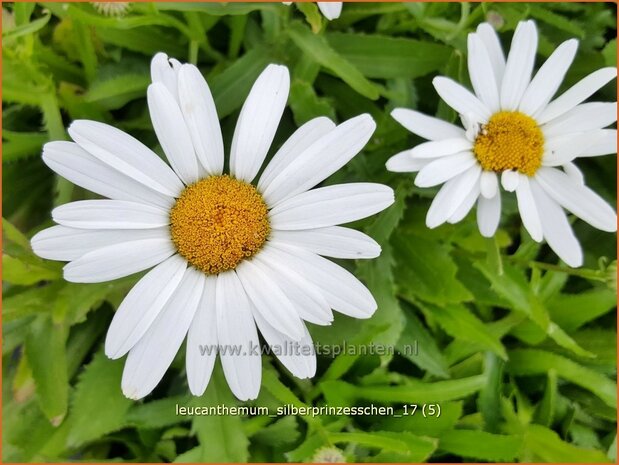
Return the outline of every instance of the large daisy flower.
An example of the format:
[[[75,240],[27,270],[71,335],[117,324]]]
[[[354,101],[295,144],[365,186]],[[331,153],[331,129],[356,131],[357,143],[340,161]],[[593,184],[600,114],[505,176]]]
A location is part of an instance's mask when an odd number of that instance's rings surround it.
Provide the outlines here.
[[[596,228],[610,232],[617,231],[616,214],[610,205],[585,185],[582,173],[573,162],[578,157],[590,157],[616,153],[616,129],[603,129],[617,121],[617,103],[583,102],[617,75],[617,68],[603,68],[587,76],[557,98],[552,100],[576,54],[578,42],[570,39],[559,46],[531,79],[538,41],[537,30],[533,20],[518,23],[506,61],[496,32],[488,23],[482,24],[468,36],[468,69],[474,93],[449,78],[437,76],[432,83],[440,97],[461,116],[463,128],[412,110],[397,108],[391,115],[407,129],[429,141],[394,156],[386,162],[388,170],[399,172],[418,172],[414,183],[420,187],[441,186],[426,216],[427,227],[434,228],[446,222],[455,223],[463,219],[476,203],[478,228],[483,236],[493,236],[498,226],[501,214],[501,195],[499,181],[505,191],[515,192],[522,223],[537,243],[544,239],[560,258],[573,267],[582,265],[583,253],[563,209],[568,210]]]
[[[313,343],[303,320],[323,326],[333,321],[332,309],[355,318],[369,318],[378,306],[368,289],[350,273],[323,256],[344,259],[374,258],[380,254],[379,244],[361,232],[337,225],[368,217],[388,207],[394,200],[392,188],[374,183],[351,183],[311,189],[343,166],[365,146],[376,127],[370,115],[361,115],[338,125],[321,116],[302,125],[279,149],[258,177],[283,113],[289,89],[289,72],[285,66],[269,65],[256,80],[241,110],[231,144],[228,175],[224,170],[224,146],[216,109],[208,85],[196,67],[156,54],[151,65],[152,81],[147,94],[151,121],[169,165],[138,140],[111,126],[92,121],[74,121],[68,131],[74,142],[53,141],[44,146],[43,161],[55,172],[74,183],[109,199],[76,201],[53,209],[52,216],[58,225],[40,232],[32,240],[33,249],[40,257],[70,262],[63,268],[66,281],[92,283],[112,280],[152,268],[138,281],[120,305],[107,332],[105,354],[114,360],[128,353],[122,379],[122,390],[128,398],[139,399],[151,392],[163,376],[187,335],[186,368],[190,392],[201,396],[209,381],[218,352],[230,390],[241,400],[257,398],[261,382],[261,362],[258,329],[286,368],[300,379],[314,376],[316,365]]]

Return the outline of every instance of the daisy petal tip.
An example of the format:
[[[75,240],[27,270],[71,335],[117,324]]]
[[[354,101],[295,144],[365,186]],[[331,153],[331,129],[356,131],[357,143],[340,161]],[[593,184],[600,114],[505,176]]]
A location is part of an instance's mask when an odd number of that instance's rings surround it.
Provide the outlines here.
[[[121,387],[124,396],[129,399],[132,400],[136,401],[142,399],[148,393],[142,393],[140,389],[138,387],[130,385],[122,385]]]

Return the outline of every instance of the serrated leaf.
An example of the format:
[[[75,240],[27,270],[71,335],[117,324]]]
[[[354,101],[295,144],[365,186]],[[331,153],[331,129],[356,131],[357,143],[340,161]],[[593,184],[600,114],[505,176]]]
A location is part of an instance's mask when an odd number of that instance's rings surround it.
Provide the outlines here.
[[[291,444],[297,441],[301,434],[298,428],[296,417],[292,416],[288,416],[282,418],[267,426],[254,435],[252,436],[252,440],[270,446],[279,448],[284,445]]]
[[[517,349],[509,352],[509,360],[506,369],[515,376],[527,376],[544,374],[553,368],[559,377],[578,385],[594,393],[608,405],[612,407],[617,407],[617,388],[616,383],[604,376],[590,369],[559,355],[535,349]]]
[[[541,461],[545,462],[566,463],[609,463],[611,462],[602,451],[579,448],[560,439],[559,435],[555,432],[542,426],[533,424],[528,427],[524,437],[524,456],[522,461],[529,462],[536,462]]]
[[[248,448],[249,442],[243,430],[240,417],[236,416],[224,415],[220,416],[196,416],[192,422],[192,429],[195,433],[200,443],[200,450],[195,461],[200,462],[246,462],[248,458]],[[206,392],[200,399],[199,406],[231,405],[236,404],[225,381],[221,369],[218,365],[213,374]]]
[[[123,362],[118,360],[109,360],[101,350],[86,367],[79,377],[76,387],[75,394],[71,408],[71,427],[68,438],[68,442],[72,447],[76,447],[99,438],[108,433],[121,429],[126,423],[125,415],[134,402],[124,396],[121,389],[121,380],[123,368]],[[101,401],[105,401],[105,407],[101,408]],[[96,422],[93,416],[93,412],[96,412]]]
[[[505,360],[507,356],[504,347],[499,338],[494,335],[482,321],[478,318],[464,305],[451,304],[443,306],[437,306],[420,303],[420,307],[425,313],[427,318],[431,318],[437,321],[446,332],[456,339],[460,339],[477,344],[486,349],[492,351]]]
[[[449,376],[447,363],[437,345],[435,340],[432,335],[417,317],[410,311],[405,313],[406,321],[406,325],[396,345],[396,350],[403,356],[419,367],[440,378],[448,378]],[[418,353],[410,353],[410,347],[418,347]]]
[[[36,388],[36,395],[41,409],[52,425],[57,426],[63,421],[67,411],[69,386],[68,382],[66,353],[65,348],[68,333],[67,326],[60,324],[54,324],[49,315],[42,315],[33,322],[26,340],[26,355],[31,368]]]
[[[318,63],[338,76],[360,94],[372,100],[378,99],[380,92],[379,86],[367,80],[357,68],[347,60],[334,51],[324,37],[315,34],[308,29],[302,24],[294,21],[290,26],[288,32],[291,38],[294,42],[303,52],[311,57]]]
[[[410,297],[414,301],[418,298],[438,305],[442,305],[470,300],[472,296],[466,288],[456,279],[457,267],[446,246],[436,241],[432,241],[417,235],[407,234],[399,234],[394,239],[394,254],[398,266],[396,272],[399,278],[400,291],[404,298]]]
[[[507,462],[514,461],[519,455],[523,440],[522,436],[492,434],[484,431],[462,430],[451,430],[442,434],[440,438],[439,449],[467,458],[492,462]]]

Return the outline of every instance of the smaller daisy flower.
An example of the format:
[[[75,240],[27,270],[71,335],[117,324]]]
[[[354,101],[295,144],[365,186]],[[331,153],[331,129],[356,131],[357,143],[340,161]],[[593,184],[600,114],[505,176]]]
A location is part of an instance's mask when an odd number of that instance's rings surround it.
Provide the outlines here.
[[[119,17],[123,16],[127,13],[131,6],[129,2],[92,2],[93,7],[102,15],[110,17]]]
[[[318,7],[325,18],[329,20],[337,19],[341,14],[343,2],[338,2],[328,1],[326,2],[316,2]],[[290,5],[294,2],[281,2],[286,5]]]
[[[195,66],[181,63],[161,53],[153,57],[147,99],[153,127],[169,165],[142,143],[116,128],[93,121],[73,121],[68,131],[74,142],[56,141],[44,145],[43,161],[59,175],[108,199],[77,201],[55,208],[51,215],[58,225],[37,233],[31,241],[34,252],[44,258],[70,262],[63,268],[66,281],[85,283],[104,282],[148,270],[119,305],[106,336],[105,354],[113,360],[127,355],[121,389],[130,399],[141,399],[157,386],[186,337],[186,370],[190,392],[202,396],[207,386],[218,354],[231,391],[241,400],[256,399],[262,382],[259,331],[286,368],[298,378],[314,377],[317,357],[305,322],[328,326],[333,320],[332,309],[355,318],[369,318],[378,306],[368,289],[345,269],[324,257],[343,259],[377,258],[381,248],[373,239],[356,230],[340,226],[378,213],[394,202],[393,189],[376,183],[349,183],[313,188],[346,164],[365,146],[376,128],[373,119],[366,113],[337,125],[323,116],[306,122],[281,146],[268,163],[264,163],[286,105],[290,84],[289,70],[284,66],[271,64],[258,76],[241,110],[230,148],[228,173],[224,172],[224,144],[214,101],[207,83]]]
[[[468,67],[474,93],[449,78],[437,77],[433,82],[436,91],[447,104],[459,113],[463,128],[412,110],[396,108],[391,115],[407,129],[429,141],[394,156],[387,161],[387,169],[396,172],[418,172],[414,183],[421,188],[442,185],[428,212],[425,222],[430,229],[447,222],[458,223],[477,203],[477,223],[482,236],[491,237],[496,232],[501,216],[501,185],[506,192],[515,193],[523,225],[535,241],[540,242],[544,239],[563,261],[573,267],[582,266],[583,254],[563,209],[567,210],[598,229],[609,232],[617,231],[616,213],[608,203],[585,185],[582,173],[574,163],[575,158],[614,154],[617,150],[617,131],[606,128],[617,121],[617,103],[583,102],[618,75],[615,67],[603,68],[585,77],[557,98],[552,100],[576,54],[578,42],[573,39],[562,43],[543,64],[532,79],[538,39],[534,21],[525,21],[518,24],[506,61],[496,31],[486,22],[468,36]]]

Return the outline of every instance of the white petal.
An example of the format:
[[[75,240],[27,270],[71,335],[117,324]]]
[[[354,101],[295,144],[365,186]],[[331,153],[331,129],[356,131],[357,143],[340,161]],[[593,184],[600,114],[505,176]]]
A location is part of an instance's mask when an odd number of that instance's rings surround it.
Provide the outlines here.
[[[410,149],[401,152],[389,158],[386,163],[386,167],[389,171],[396,172],[414,172],[418,171],[425,166],[431,161],[431,159],[423,158],[414,158]]]
[[[477,163],[477,160],[471,152],[462,152],[457,154],[442,157],[430,163],[420,170],[415,179],[415,184],[419,187],[432,187],[443,183],[467,170]]]
[[[77,229],[58,225],[41,231],[31,238],[31,244],[34,252],[39,256],[50,260],[69,261],[75,260],[88,253],[97,249],[116,244],[146,239],[164,239],[169,238],[169,228],[126,230],[97,230]]]
[[[563,207],[571,212],[575,215],[598,229],[609,232],[615,232],[617,229],[617,223],[616,214],[613,208],[603,199],[587,187],[574,182],[568,175],[554,168],[542,167],[537,172],[535,177],[537,181],[547,194]]]
[[[495,197],[498,190],[498,178],[496,173],[492,171],[482,171],[480,182],[480,191],[481,195],[488,199]]]
[[[167,54],[160,52],[155,55],[151,61],[150,71],[151,73],[151,80],[153,83],[158,82],[162,83],[167,88],[178,102],[178,96],[177,71],[172,66]]]
[[[356,278],[346,270],[338,265],[328,260],[310,252],[302,249],[281,244],[270,244],[262,250],[269,253],[269,259],[281,263],[285,266],[295,270],[320,289],[330,306],[337,311],[355,318],[369,318],[377,308],[377,304],[369,290]]]
[[[206,276],[204,290],[188,332],[186,351],[186,368],[188,383],[191,393],[196,396],[201,396],[205,391],[211,377],[215,362],[218,349],[216,302],[216,286],[217,278],[213,276]]]
[[[383,210],[394,202],[394,193],[390,187],[374,183],[349,183],[314,189],[297,195],[280,203],[270,211],[269,215],[271,227],[275,229],[290,230],[311,229],[342,224],[354,221],[370,216]]]
[[[147,96],[149,111],[153,127],[162,148],[173,169],[185,184],[192,184],[200,178],[200,172],[191,137],[178,103],[166,87],[160,83],[153,83],[148,87]]]
[[[224,162],[224,147],[221,129],[214,101],[208,85],[203,76],[195,66],[190,64],[184,64],[180,69],[178,75],[178,84],[179,104],[198,159],[209,175],[218,175],[222,173]]]
[[[261,265],[245,259],[236,269],[237,275],[243,286],[247,295],[252,303],[268,322],[278,330],[295,340],[299,340],[303,334],[303,324],[293,304],[286,296],[273,280],[263,270]]]
[[[268,204],[274,205],[297,194],[304,192],[316,185],[338,170],[352,159],[366,144],[377,126],[369,114],[364,114],[348,120],[317,140],[296,157],[289,165],[282,170],[264,190],[263,195]]]
[[[545,152],[542,162],[544,166],[557,166],[562,165],[571,161],[578,157],[598,156],[615,153],[617,152],[617,133],[615,129],[601,129],[590,131],[566,134],[550,138],[545,143]]]
[[[108,330],[105,343],[105,354],[112,359],[116,359],[125,355],[142,337],[148,330],[179,285],[185,273],[187,266],[186,260],[178,255],[174,255],[161,263],[151,270],[142,278],[136,284],[129,292],[118,308]]]
[[[72,123],[68,130],[69,134],[78,145],[98,159],[127,176],[141,183],[150,188],[169,196],[177,197],[184,187],[179,179],[166,163],[147,147],[136,139],[120,130],[102,123],[84,120],[77,120]]]
[[[142,398],[150,393],[160,381],[176,355],[187,333],[203,291],[205,278],[203,274],[189,267],[185,273],[180,284],[159,314],[148,331],[130,351],[125,364],[121,383],[122,391],[126,397],[136,400]]]
[[[290,85],[290,76],[286,66],[271,64],[263,71],[254,84],[241,110],[232,141],[230,160],[230,171],[237,178],[248,182],[252,181],[258,172],[266,156],[274,137],[286,104]]]
[[[91,155],[80,147],[76,143],[63,141],[55,141],[44,144],[43,153],[43,160],[47,166],[61,176],[75,184],[102,196],[118,200],[130,200],[170,208],[174,202],[173,197],[162,194],[125,175]]]
[[[528,176],[521,174],[519,182],[516,190],[516,194],[520,215],[524,226],[535,241],[540,243],[543,239],[543,234],[540,216],[540,212],[538,210],[530,188]]]
[[[274,179],[285,169],[298,158],[301,154],[317,140],[331,131],[336,127],[335,123],[328,118],[324,117],[317,117],[307,122],[297,129],[284,143],[272,158],[266,167],[260,178],[258,185],[258,189],[262,192],[266,190]]]
[[[543,111],[548,103],[557,91],[575,57],[578,46],[578,41],[573,39],[564,42],[557,48],[540,68],[526,90],[523,96],[519,106],[520,111],[532,116],[536,116],[541,111]]]
[[[578,267],[582,265],[583,259],[583,253],[579,242],[575,236],[563,209],[545,193],[544,189],[532,178],[530,183],[532,192],[539,210],[543,229],[544,237],[549,245],[565,263],[572,267]]]
[[[83,229],[150,229],[163,227],[169,224],[169,212],[159,207],[121,200],[83,200],[65,204],[55,208],[52,212],[52,218],[60,225]]]
[[[364,233],[348,228],[336,226],[322,228],[305,230],[284,231],[282,230],[273,230],[269,239],[271,241],[280,242],[305,249],[320,255],[334,258],[349,259],[354,259],[375,258],[379,256],[381,251],[380,245],[375,241]]]
[[[536,118],[539,124],[543,124],[552,120],[566,113],[584,101],[617,76],[617,69],[614,67],[608,67],[596,71],[587,76],[577,83],[556,99],[547,105],[547,107]]]
[[[538,40],[536,27],[534,22],[530,20],[519,23],[513,37],[506,65],[500,92],[501,106],[502,110],[517,110],[523,95],[529,85],[534,65]]]
[[[617,153],[617,129],[604,129],[595,132],[595,137],[592,137],[593,143],[588,147],[578,154],[578,157],[591,157]]]
[[[333,315],[330,307],[319,288],[310,282],[301,275],[285,264],[273,258],[271,254],[267,251],[263,251],[252,260],[262,264],[265,272],[274,280],[284,293],[294,305],[299,315],[304,320],[319,325],[330,325],[333,320]]]
[[[469,74],[473,88],[477,96],[486,106],[493,113],[498,111],[500,106],[498,85],[489,54],[481,38],[475,33],[468,34],[468,66]]]
[[[565,114],[542,126],[543,133],[546,139],[566,134],[596,130],[601,129],[614,123],[617,119],[617,103],[597,102],[580,104]]]
[[[466,217],[472,208],[480,194],[480,187],[478,183],[471,190],[464,198],[461,203],[452,215],[448,218],[447,223],[454,224],[459,222]]]
[[[565,172],[572,180],[578,184],[583,185],[585,184],[584,175],[580,169],[573,163],[567,163],[562,166]]]
[[[225,377],[231,390],[237,398],[243,401],[257,398],[260,389],[261,379],[261,359],[260,352],[255,350],[259,345],[258,335],[251,309],[251,304],[234,270],[217,275],[216,296],[217,331],[218,335],[220,357]]]
[[[437,92],[446,103],[457,112],[462,115],[472,115],[477,122],[482,123],[487,122],[491,115],[491,111],[473,94],[467,89],[453,80],[449,78],[439,76],[433,79],[433,84]]]
[[[104,247],[88,253],[64,266],[64,279],[71,282],[89,283],[104,282],[130,275],[157,265],[172,255],[177,251],[169,238],[163,239],[148,239],[122,243]]]
[[[396,108],[391,112],[391,116],[400,124],[413,133],[427,140],[438,140],[454,138],[464,138],[465,134],[463,129],[455,125],[437,118],[429,116],[413,110],[402,108]]]
[[[413,158],[436,158],[448,155],[452,155],[464,151],[472,150],[472,144],[469,140],[462,138],[455,139],[445,139],[438,141],[432,141],[423,143],[416,146],[410,151]]]
[[[426,217],[426,226],[432,229],[446,222],[456,211],[466,197],[479,181],[481,170],[480,165],[475,165],[463,173],[445,183],[434,198]]]
[[[500,222],[501,210],[501,194],[498,190],[495,196],[491,198],[486,198],[482,196],[478,197],[477,210],[477,222],[479,230],[482,236],[486,237],[490,237],[494,236]]]
[[[303,327],[303,336],[299,341],[291,339],[277,330],[265,320],[263,316],[258,311],[254,311],[253,314],[257,325],[260,332],[269,346],[272,352],[291,373],[298,378],[304,379],[314,377],[316,370],[316,357],[314,345],[310,335],[304,324]]]
[[[501,177],[501,183],[504,189],[508,192],[513,192],[517,189],[520,179],[519,172],[511,170],[507,170],[502,172]]]
[[[342,2],[317,2],[318,7],[327,20],[331,20],[335,19],[339,17],[341,13],[343,4]]]
[[[505,68],[505,57],[498,35],[492,26],[488,23],[481,23],[477,28],[476,32],[482,41],[486,49],[491,62],[497,84],[502,82]]]

